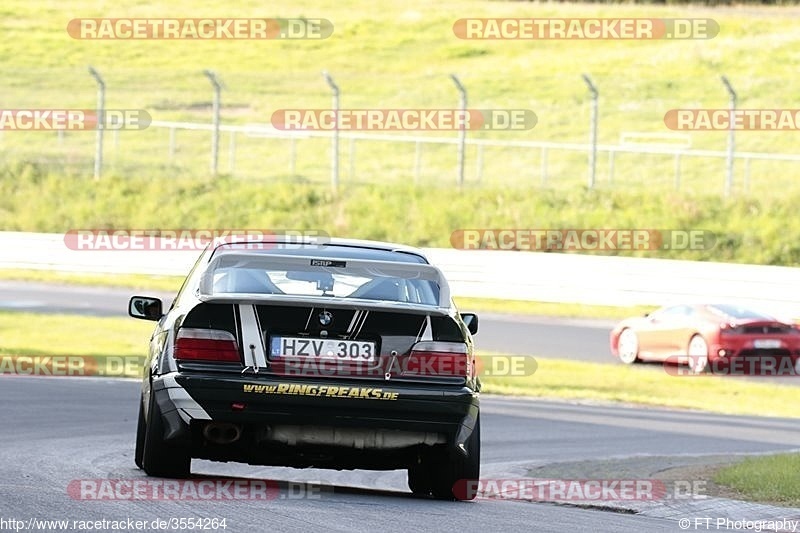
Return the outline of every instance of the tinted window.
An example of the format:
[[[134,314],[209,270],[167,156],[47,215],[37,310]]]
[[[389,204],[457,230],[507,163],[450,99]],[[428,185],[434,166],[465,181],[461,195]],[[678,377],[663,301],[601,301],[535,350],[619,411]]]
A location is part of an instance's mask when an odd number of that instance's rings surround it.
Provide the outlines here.
[[[773,320],[773,317],[750,309],[733,305],[723,304],[716,304],[708,307],[713,311],[739,319],[754,319]]]

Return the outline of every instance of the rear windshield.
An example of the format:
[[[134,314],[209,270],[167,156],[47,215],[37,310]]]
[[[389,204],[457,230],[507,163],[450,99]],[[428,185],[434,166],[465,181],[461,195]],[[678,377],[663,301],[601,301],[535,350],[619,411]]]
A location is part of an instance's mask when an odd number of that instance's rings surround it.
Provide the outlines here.
[[[775,319],[768,315],[742,307],[725,304],[717,304],[709,306],[710,309],[729,316],[739,319],[773,320]]]
[[[271,254],[250,254],[223,253],[216,256],[209,265],[201,283],[201,292],[207,295],[238,294],[262,294],[375,300],[436,306],[440,305],[441,285],[444,281],[438,270],[426,264],[414,263],[394,263],[374,260],[278,256]]]

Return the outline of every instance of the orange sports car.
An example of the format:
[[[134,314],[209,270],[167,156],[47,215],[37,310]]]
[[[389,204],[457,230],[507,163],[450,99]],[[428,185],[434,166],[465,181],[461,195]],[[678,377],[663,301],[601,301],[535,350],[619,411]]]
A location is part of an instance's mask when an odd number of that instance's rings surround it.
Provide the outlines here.
[[[644,316],[625,319],[614,328],[610,335],[610,351],[624,363],[629,364],[642,360],[653,361],[687,362],[693,372],[702,372],[712,363],[715,367],[738,362],[760,360],[767,357],[787,363],[786,359],[791,359],[791,368],[795,368],[800,355],[800,330],[797,325],[751,309],[729,304],[696,304],[692,305],[675,305],[664,307]]]

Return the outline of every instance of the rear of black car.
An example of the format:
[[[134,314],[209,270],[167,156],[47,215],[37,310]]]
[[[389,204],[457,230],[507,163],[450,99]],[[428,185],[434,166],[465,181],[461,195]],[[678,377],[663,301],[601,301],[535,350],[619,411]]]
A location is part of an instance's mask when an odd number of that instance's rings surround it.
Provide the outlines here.
[[[164,322],[165,349],[170,361],[151,380],[153,414],[160,415],[162,440],[151,438],[151,445],[170,461],[148,460],[147,442],[142,442],[141,464],[150,475],[180,475],[188,473],[189,458],[245,462],[253,464],[344,469],[408,469],[412,492],[454,498],[453,488],[462,479],[477,479],[480,453],[479,402],[469,327],[454,309],[428,308],[419,305],[388,307],[378,298],[356,302],[334,299],[323,305],[248,296],[197,300],[171,323]],[[475,496],[459,490],[455,496],[465,500]]]

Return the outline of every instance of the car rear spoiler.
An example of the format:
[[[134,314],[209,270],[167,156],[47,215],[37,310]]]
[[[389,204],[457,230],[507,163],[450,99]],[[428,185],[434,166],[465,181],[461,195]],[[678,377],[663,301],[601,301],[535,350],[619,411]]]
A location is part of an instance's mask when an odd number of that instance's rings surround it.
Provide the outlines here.
[[[320,307],[357,307],[363,309],[385,310],[437,315],[450,315],[453,311],[449,286],[441,270],[431,264],[382,261],[357,259],[327,258],[316,256],[307,256],[237,252],[225,252],[212,258],[201,277],[197,295],[199,300],[210,303],[234,303],[255,304],[278,303],[286,305],[306,306],[310,304]],[[438,285],[439,295],[437,305],[396,301],[328,296],[317,296],[240,292],[222,292],[215,285],[215,275],[227,270],[236,268],[247,269],[280,270],[314,272],[327,272],[333,274],[361,275],[373,278],[380,277],[430,281]]]

